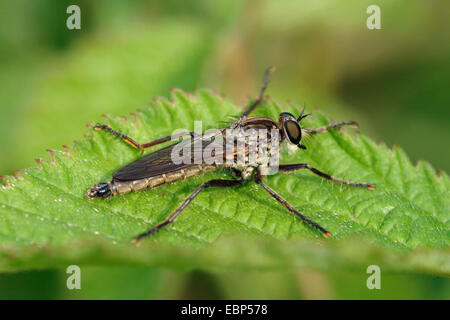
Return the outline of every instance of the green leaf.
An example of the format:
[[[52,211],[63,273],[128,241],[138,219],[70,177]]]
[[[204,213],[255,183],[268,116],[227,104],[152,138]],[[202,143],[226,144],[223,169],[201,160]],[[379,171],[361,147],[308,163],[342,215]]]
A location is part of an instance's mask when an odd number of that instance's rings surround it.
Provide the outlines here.
[[[132,237],[148,229],[165,218],[201,183],[214,177],[231,177],[227,171],[218,171],[154,189],[115,197],[108,200],[98,199],[90,201],[85,198],[86,190],[96,183],[109,180],[113,172],[143,154],[108,134],[92,130],[71,148],[50,151],[49,160],[39,161],[39,166],[21,171],[16,177],[6,177],[4,186],[0,193],[0,270],[62,267],[75,263],[83,265],[137,265],[160,266],[184,269],[259,269],[306,266],[324,269],[335,268],[359,268],[375,263],[388,270],[403,270],[449,274],[449,178],[444,172],[438,177],[428,163],[420,162],[415,168],[400,148],[389,149],[384,145],[375,143],[363,135],[355,135],[346,129],[317,135],[306,140],[307,150],[289,154],[283,151],[282,163],[306,162],[337,177],[354,181],[374,182],[376,191],[330,184],[307,170],[266,177],[266,183],[278,192],[300,211],[332,232],[333,238],[325,239],[315,230],[297,220],[257,185],[251,182],[237,188],[204,190],[187,208],[174,223],[144,241],[139,249],[128,243]],[[107,117],[110,126],[142,142],[169,135],[176,129],[193,130],[193,120],[203,120],[203,130],[220,127],[229,115],[240,113],[231,102],[206,90],[200,90],[194,95],[174,89],[171,102],[161,98],[130,117]],[[299,112],[295,105],[281,105],[270,99],[254,113],[276,118],[281,111]],[[324,115],[317,111],[304,122],[309,127],[317,127],[330,123]]]

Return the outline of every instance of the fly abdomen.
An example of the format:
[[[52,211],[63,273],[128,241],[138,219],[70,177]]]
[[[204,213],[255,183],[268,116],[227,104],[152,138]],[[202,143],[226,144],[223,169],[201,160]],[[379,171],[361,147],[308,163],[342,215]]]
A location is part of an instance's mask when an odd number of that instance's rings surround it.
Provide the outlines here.
[[[172,183],[181,180],[206,172],[211,171],[216,169],[216,167],[211,165],[196,165],[188,168],[162,174],[152,177],[141,179],[125,181],[114,179],[106,183],[100,183],[95,185],[90,189],[88,191],[86,195],[89,199],[98,198],[108,198],[117,195],[140,191],[146,189],[151,189],[166,184]]]
[[[110,181],[114,184],[115,191],[113,195],[123,194],[140,191],[146,189],[150,189],[156,187],[165,183],[163,177],[159,176],[155,177],[147,178],[143,179],[126,181],[114,180]]]
[[[111,181],[107,183],[99,183],[95,185],[88,190],[86,194],[87,199],[102,198],[108,198],[112,196],[113,192],[111,186],[111,182],[113,181]]]
[[[143,179],[130,181],[126,181],[112,180],[107,183],[101,183],[97,184],[90,188],[86,194],[88,199],[101,198],[108,198],[119,194],[123,194],[131,192],[138,191],[149,188],[152,185],[156,186],[157,183],[161,184],[160,181],[154,179],[150,180],[150,179]]]

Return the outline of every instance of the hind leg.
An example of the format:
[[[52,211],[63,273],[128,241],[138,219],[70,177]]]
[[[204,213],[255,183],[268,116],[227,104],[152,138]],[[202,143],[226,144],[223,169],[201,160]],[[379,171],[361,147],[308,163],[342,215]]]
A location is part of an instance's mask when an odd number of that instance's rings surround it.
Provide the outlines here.
[[[106,125],[102,124],[96,124],[94,127],[95,130],[103,130],[108,132],[118,137],[123,141],[127,143],[137,149],[144,150],[151,147],[171,140],[172,136],[169,136],[151,141],[146,143],[139,143],[130,137],[121,133],[121,132],[117,131]],[[193,137],[195,133],[191,132],[183,132],[179,134],[179,137],[190,135]]]

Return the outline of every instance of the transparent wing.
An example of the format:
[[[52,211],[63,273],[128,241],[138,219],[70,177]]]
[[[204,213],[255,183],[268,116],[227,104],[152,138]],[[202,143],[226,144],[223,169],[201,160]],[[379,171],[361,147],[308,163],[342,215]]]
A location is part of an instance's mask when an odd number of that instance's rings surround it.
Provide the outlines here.
[[[210,138],[206,139],[199,137],[197,138],[184,140],[149,154],[132,162],[118,170],[113,174],[113,178],[117,180],[126,181],[142,179],[157,176],[166,173],[180,170],[199,165],[198,163],[194,163],[195,158],[202,159],[202,164],[211,163],[212,156],[213,158],[222,157],[223,161],[225,160],[225,147],[217,149],[212,153],[205,158],[203,151],[211,142]],[[183,148],[185,144],[190,144],[191,164],[187,163],[175,164],[172,160],[172,153],[175,146]],[[198,139],[202,139],[200,152],[202,152],[201,157],[195,157],[196,148],[194,146]],[[220,134],[222,133],[217,133],[216,136]]]

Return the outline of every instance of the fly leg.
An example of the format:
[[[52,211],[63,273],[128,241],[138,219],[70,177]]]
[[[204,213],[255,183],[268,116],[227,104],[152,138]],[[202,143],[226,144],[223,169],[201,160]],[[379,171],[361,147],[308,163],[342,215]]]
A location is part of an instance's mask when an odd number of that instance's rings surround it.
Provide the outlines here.
[[[286,208],[301,219],[303,221],[304,221],[312,227],[320,231],[324,237],[328,238],[331,234],[331,233],[298,211],[282,197],[268,186],[262,182],[262,177],[260,173],[256,173],[254,177],[254,181],[261,186],[274,198]]]
[[[104,130],[118,137],[124,141],[125,142],[137,149],[144,150],[145,150],[150,147],[166,142],[171,140],[172,136],[169,136],[151,141],[146,143],[140,144],[130,137],[121,133],[121,132],[117,131],[106,125],[102,124],[96,124],[94,127],[95,130]],[[177,135],[180,137],[190,135],[194,138],[194,132],[183,132]]]
[[[160,230],[160,229],[174,221],[177,217],[189,204],[200,192],[206,188],[211,187],[232,187],[241,185],[243,182],[243,180],[232,180],[218,179],[214,179],[206,182],[198,187],[191,195],[187,197],[181,205],[165,220],[155,226],[149,230],[139,235],[132,239],[132,242],[138,244],[141,239],[154,233]]]
[[[338,128],[347,125],[354,127],[356,127],[358,126],[357,122],[353,121],[345,121],[341,122],[325,126],[315,129],[307,128],[303,127],[302,130],[303,130],[309,134],[313,135],[314,134],[326,132],[331,129]]]
[[[332,177],[332,176],[317,169],[311,166],[306,163],[300,163],[298,164],[288,164],[280,165],[278,170],[280,171],[278,172],[289,172],[298,170],[307,169],[314,173],[315,174],[324,178],[331,181],[335,181],[339,183],[356,187],[362,187],[366,188],[370,190],[374,190],[375,187],[374,184],[368,183],[359,183],[347,181],[339,178]]]
[[[238,123],[249,115],[258,105],[262,103],[265,90],[267,87],[270,73],[274,71],[275,69],[274,67],[271,67],[267,68],[264,75],[263,82],[261,86],[258,98],[248,107],[240,117],[238,121],[236,122]]]

